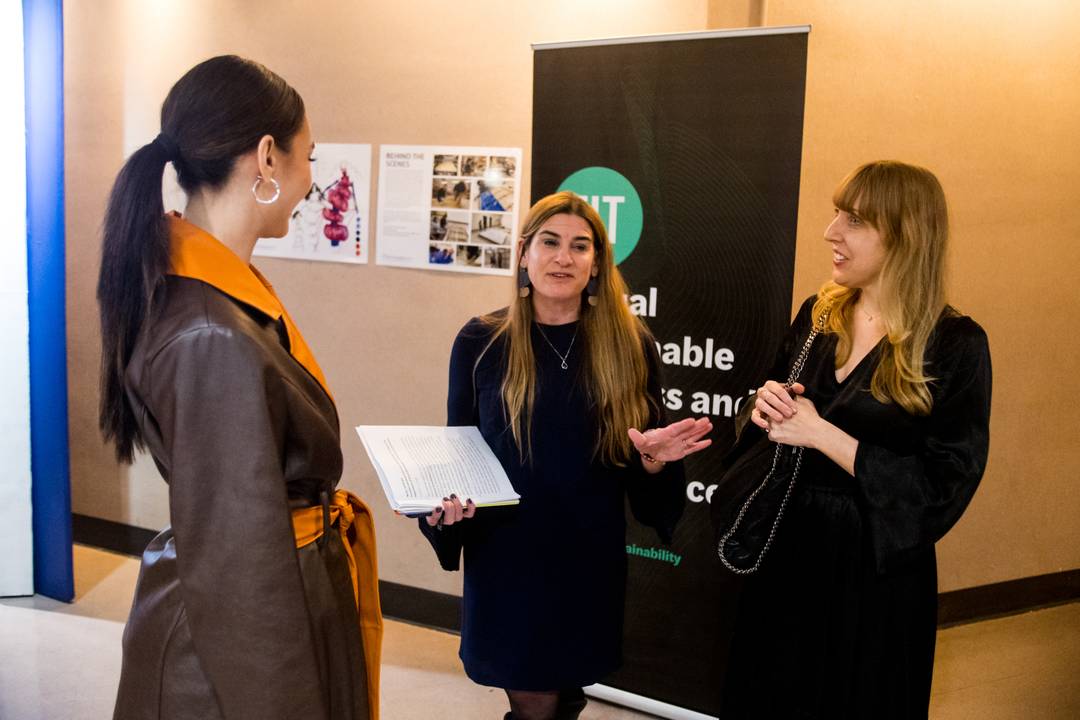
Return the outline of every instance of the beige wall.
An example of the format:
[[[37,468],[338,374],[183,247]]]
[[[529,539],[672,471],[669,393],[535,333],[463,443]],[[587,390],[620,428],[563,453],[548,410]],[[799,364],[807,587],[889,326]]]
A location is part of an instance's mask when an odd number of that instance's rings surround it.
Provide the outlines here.
[[[459,1],[310,3],[281,0],[239,1],[67,0],[65,8],[69,356],[73,502],[75,512],[153,528],[167,524],[166,488],[144,461],[130,471],[116,466],[96,429],[98,346],[94,294],[100,245],[98,234],[108,189],[127,152],[155,137],[160,105],[170,85],[191,65],[212,55],[231,52],[259,59],[289,80],[304,95],[317,141],[512,146],[524,149],[522,199],[529,198],[533,42],[704,29],[707,9],[701,0],[613,0],[521,2]],[[346,486],[371,500],[376,511],[381,575],[388,580],[458,593],[460,575],[441,572],[413,522],[390,515],[352,425],[361,424],[440,424],[445,422],[446,371],[452,337],[469,317],[506,304],[511,280],[390,268],[259,259],[258,264],[271,279],[316,352],[338,400],[342,420]]]
[[[864,159],[891,157],[925,164],[937,171],[949,194],[954,220],[953,302],[982,323],[990,335],[996,375],[991,463],[983,486],[966,516],[940,546],[943,591],[1080,566],[1080,494],[1070,489],[1080,470],[1080,445],[1070,435],[1080,418],[1069,397],[1080,307],[1071,275],[1080,264],[1080,43],[1080,12],[1067,0],[1008,3],[968,0],[903,4],[884,0],[605,1],[524,3],[337,3],[306,11],[310,3],[117,0],[65,2],[69,353],[73,496],[74,511],[152,528],[167,522],[164,487],[142,463],[132,471],[117,468],[96,431],[98,340],[93,296],[104,198],[126,151],[156,134],[158,108],[171,82],[200,58],[231,51],[265,61],[304,93],[318,141],[332,142],[510,145],[525,149],[523,199],[528,197],[531,101],[531,42],[752,25],[811,24],[795,301],[812,292],[827,273],[828,257],[820,236],[831,212],[830,193],[841,177]],[[458,576],[440,573],[411,523],[389,515],[351,425],[362,423],[440,423],[444,420],[445,372],[451,338],[467,317],[505,303],[505,279],[260,259],[259,264],[274,281],[325,368],[341,407],[346,485],[375,501],[383,577],[450,593],[458,591]]]
[[[939,544],[941,589],[946,590],[1080,567],[1080,446],[1075,437],[1080,409],[1070,398],[1080,345],[1080,295],[1075,277],[1080,258],[1080,4],[1066,0],[964,0],[905,2],[890,0],[761,0],[767,25],[811,24],[795,290],[796,302],[815,291],[828,274],[829,257],[821,234],[831,215],[831,193],[843,176],[861,162],[888,157],[926,165],[938,174],[949,198],[953,227],[951,299],[956,306],[979,321],[989,334],[995,373],[990,464],[982,486],[959,525]],[[710,19],[730,8],[738,3],[710,3]]]

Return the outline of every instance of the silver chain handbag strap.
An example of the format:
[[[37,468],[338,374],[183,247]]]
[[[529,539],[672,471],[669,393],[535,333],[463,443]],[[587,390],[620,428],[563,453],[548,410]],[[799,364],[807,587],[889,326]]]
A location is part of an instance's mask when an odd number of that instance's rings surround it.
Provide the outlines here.
[[[803,447],[795,447],[792,452],[795,464],[788,486],[783,497],[767,538],[755,562],[750,567],[742,568],[733,565],[724,555],[724,546],[738,528],[753,501],[767,485],[776,471],[784,446],[776,442],[771,468],[763,480],[744,501],[733,523],[720,539],[717,548],[720,559],[727,570],[739,575],[750,575],[758,570],[775,537],[780,522],[792,493],[800,471],[803,454]],[[792,366],[787,382],[787,386],[793,385],[799,378],[815,338],[824,326],[829,314],[828,309],[821,314],[817,324],[813,325],[809,334]]]

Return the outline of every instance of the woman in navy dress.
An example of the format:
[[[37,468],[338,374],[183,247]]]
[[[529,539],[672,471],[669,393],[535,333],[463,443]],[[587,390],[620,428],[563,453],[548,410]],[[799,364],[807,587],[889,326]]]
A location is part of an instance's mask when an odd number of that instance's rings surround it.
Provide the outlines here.
[[[724,695],[723,718],[927,718],[935,647],[937,578],[934,544],[953,526],[969,503],[983,474],[988,452],[991,375],[988,341],[980,325],[946,304],[943,283],[948,223],[944,193],[930,171],[896,162],[874,162],[852,172],[833,196],[836,214],[824,235],[833,252],[832,279],[800,309],[769,377],[784,377],[813,325],[820,329],[797,384],[788,387],[772,379],[759,388],[742,444],[766,432],[773,441],[805,448],[801,474],[775,541],[759,570],[745,585]]]
[[[614,264],[606,231],[596,211],[578,196],[564,191],[540,200],[526,216],[518,249],[518,291],[510,307],[469,321],[456,338],[450,360],[448,425],[477,425],[522,498],[518,506],[476,509],[470,498],[451,497],[420,525],[446,570],[456,570],[463,550],[465,567],[461,653],[467,675],[477,683],[506,689],[514,720],[576,719],[586,703],[581,688],[598,681],[620,665],[626,569],[625,504],[627,497],[636,519],[655,528],[663,541],[669,540],[686,498],[680,460],[709,445],[710,420],[688,418],[664,427],[657,359],[652,336],[625,303],[626,287]]]

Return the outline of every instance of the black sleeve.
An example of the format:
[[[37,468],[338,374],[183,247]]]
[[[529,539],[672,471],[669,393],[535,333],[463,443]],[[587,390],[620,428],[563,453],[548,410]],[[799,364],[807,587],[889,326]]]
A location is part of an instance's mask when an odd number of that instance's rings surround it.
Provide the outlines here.
[[[637,521],[644,525],[653,527],[665,544],[670,542],[685,505],[686,493],[684,466],[682,461],[667,463],[659,473],[651,474],[644,469],[638,456],[634,453],[629,462],[626,484],[626,488],[632,514]],[[662,398],[662,380],[660,370],[660,362],[655,345],[650,337],[643,342],[648,368],[648,383],[647,390],[652,411],[648,427],[653,428],[668,424]]]
[[[481,352],[486,348],[490,336],[477,318],[473,319],[460,330],[452,347],[449,368],[447,408],[447,426],[464,426],[477,425],[479,420],[474,382],[474,369]]]
[[[855,475],[863,517],[878,569],[884,570],[911,552],[931,546],[955,524],[971,499],[982,477],[988,456],[992,376],[988,341],[981,327],[968,318],[952,318],[936,344],[932,355],[928,353],[928,372],[937,378],[931,385],[934,402],[931,414],[927,419],[921,448],[913,454],[899,454],[881,446],[859,442],[855,460]]]
[[[296,549],[283,471],[284,392],[279,378],[268,367],[256,342],[227,328],[206,327],[176,338],[152,359],[148,406],[160,428],[167,455],[170,508],[180,592],[192,638],[202,668],[226,717],[325,717],[317,660]]]
[[[478,319],[472,319],[458,334],[453,345],[450,358],[447,407],[447,426],[478,425],[477,408],[473,373],[479,354],[485,349],[489,337]],[[441,567],[449,571],[459,570],[465,530],[464,523],[447,526],[430,526],[425,518],[420,517],[419,527],[434,549]]]

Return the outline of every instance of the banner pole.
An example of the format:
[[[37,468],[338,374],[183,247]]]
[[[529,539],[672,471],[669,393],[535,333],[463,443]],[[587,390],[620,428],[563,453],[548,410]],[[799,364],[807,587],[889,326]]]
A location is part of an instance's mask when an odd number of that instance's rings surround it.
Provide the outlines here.
[[[760,27],[654,34],[634,36],[624,36],[574,41],[562,41],[531,43],[533,51],[547,50],[655,42],[667,42],[724,38],[780,35],[789,34],[808,34],[811,30],[811,25],[794,25],[790,26]]]

